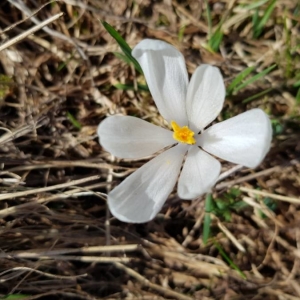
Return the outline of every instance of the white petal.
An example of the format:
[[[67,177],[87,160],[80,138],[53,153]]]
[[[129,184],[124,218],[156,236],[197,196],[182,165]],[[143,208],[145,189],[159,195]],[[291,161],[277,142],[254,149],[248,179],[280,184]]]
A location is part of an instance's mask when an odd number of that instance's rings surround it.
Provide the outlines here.
[[[178,194],[180,198],[185,199],[193,199],[200,196],[207,192],[209,192],[216,182],[220,173],[221,166],[220,162],[202,150],[201,150],[196,146],[192,146],[189,151],[181,173],[178,184]]]
[[[144,39],[133,49],[132,54],[134,56],[141,66],[151,93],[160,113],[169,123],[173,120],[182,126],[187,125],[187,121],[185,101],[188,83],[188,76],[183,55],[175,48],[169,44],[158,40]]]
[[[218,68],[208,65],[204,64],[197,68],[192,77],[190,83],[188,87],[187,98],[187,113],[191,129],[195,131],[199,131],[203,129],[216,118],[222,109],[226,93],[223,78]]]
[[[118,115],[109,117],[102,121],[98,127],[99,142],[107,151],[116,156],[122,158],[141,158],[152,154],[166,147],[176,143],[172,136],[172,132],[168,130],[152,124],[138,118],[129,116],[116,116]]]
[[[152,220],[161,209],[167,198],[175,186],[185,153],[186,153],[187,147],[182,145],[178,145],[164,152],[144,165],[124,180],[124,181],[108,194],[108,203],[111,213],[118,219],[125,222],[134,223],[142,223]]]
[[[198,145],[202,146],[204,150],[225,160],[251,168],[254,168],[260,164],[269,150],[271,144],[272,134],[272,130],[271,123],[268,116],[260,109],[253,109],[235,117],[212,126],[199,136]]]

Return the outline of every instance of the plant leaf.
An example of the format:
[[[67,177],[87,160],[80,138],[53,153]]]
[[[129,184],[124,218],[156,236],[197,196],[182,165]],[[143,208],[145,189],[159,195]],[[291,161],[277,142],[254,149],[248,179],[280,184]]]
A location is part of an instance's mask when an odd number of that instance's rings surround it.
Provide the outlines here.
[[[233,91],[238,84],[246,77],[255,69],[255,66],[253,66],[246,68],[246,69],[239,73],[236,77],[231,83],[228,87],[227,90],[227,95],[233,94],[232,93]]]
[[[250,84],[251,84],[267,74],[273,70],[276,66],[275,64],[257,74],[238,86],[234,89],[234,92],[236,92],[242,89]]]
[[[139,64],[135,58],[131,55],[132,50],[125,40],[121,37],[121,36],[111,25],[104,21],[102,21],[102,24],[110,35],[114,38],[119,45],[122,51],[133,64],[135,68],[139,73],[143,74],[143,72]]]
[[[71,122],[74,127],[80,130],[82,127],[82,126],[70,112],[67,112],[67,117],[70,122]]]

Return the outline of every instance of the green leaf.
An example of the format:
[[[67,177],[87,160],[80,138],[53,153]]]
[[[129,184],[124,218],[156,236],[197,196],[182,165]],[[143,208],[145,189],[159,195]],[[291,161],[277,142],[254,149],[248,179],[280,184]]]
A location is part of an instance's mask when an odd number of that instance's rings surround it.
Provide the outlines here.
[[[276,119],[272,119],[274,120],[271,120],[273,135],[275,136],[283,133],[284,129],[284,127],[282,123],[278,120]]]
[[[212,20],[210,8],[207,0],[205,0],[206,10],[206,15],[208,26],[208,36],[211,36],[212,32]]]
[[[231,267],[237,271],[243,279],[246,279],[246,276],[230,258],[225,252],[219,244],[220,243],[214,242],[215,247],[216,247],[221,255],[230,266]]]
[[[206,195],[205,206],[205,212],[203,228],[203,243],[206,245],[210,234],[211,218],[210,214],[212,210],[213,206],[213,200],[211,192]]]
[[[67,117],[74,127],[80,130],[82,127],[82,126],[70,112],[67,112]]]
[[[246,69],[239,73],[229,86],[228,85],[227,91],[227,95],[233,94],[232,93],[233,91],[240,82],[252,72],[255,68],[255,66],[253,66],[246,68]]]
[[[125,54],[117,52],[113,52],[114,55],[118,58],[124,61],[125,63],[130,64],[131,62],[131,61]]]
[[[259,11],[260,10],[256,9],[252,17],[253,31],[253,36],[255,37],[258,31],[258,24],[260,20],[259,15]]]
[[[74,58],[74,52],[67,60],[63,62],[58,65],[57,70],[59,72],[66,67],[69,62]]]
[[[255,25],[254,30],[254,37],[257,38],[259,37],[263,29],[270,18],[273,11],[275,7],[276,3],[277,0],[272,0],[268,6],[264,11],[263,16],[259,21],[254,24]]]
[[[240,90],[256,81],[262,77],[266,75],[273,70],[276,66],[275,64],[257,74],[238,86],[234,89],[234,92],[238,92]]]
[[[208,44],[213,52],[217,52],[222,41],[223,37],[223,31],[222,33],[221,28],[217,28],[217,29],[211,36],[208,41]]]
[[[104,21],[102,21],[102,24],[110,35],[114,38],[119,45],[122,51],[133,64],[135,68],[139,73],[143,74],[143,72],[139,64],[135,58],[131,55],[132,50],[125,40],[121,37],[121,36],[111,25]]]
[[[273,90],[273,88],[268,88],[270,89],[267,89],[261,92],[247,98],[242,101],[243,105],[244,104],[248,103],[254,100],[263,96]]]
[[[300,80],[296,81],[293,85],[295,87],[299,87],[300,85]],[[297,76],[296,75],[296,77],[297,77]]]

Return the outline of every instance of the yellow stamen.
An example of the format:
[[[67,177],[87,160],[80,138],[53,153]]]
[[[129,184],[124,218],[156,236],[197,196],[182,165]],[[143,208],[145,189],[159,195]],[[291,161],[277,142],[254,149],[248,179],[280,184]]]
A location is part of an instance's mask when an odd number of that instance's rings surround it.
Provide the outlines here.
[[[185,126],[181,127],[174,121],[172,121],[171,124],[172,128],[174,132],[173,134],[173,138],[177,141],[188,144],[195,144],[196,142],[193,136],[194,136],[194,132],[191,130],[190,130],[188,126]]]

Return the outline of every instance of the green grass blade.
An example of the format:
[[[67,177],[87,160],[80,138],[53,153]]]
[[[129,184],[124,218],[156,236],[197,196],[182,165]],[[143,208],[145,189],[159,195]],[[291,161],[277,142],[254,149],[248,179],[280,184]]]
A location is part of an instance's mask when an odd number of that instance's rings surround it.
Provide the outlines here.
[[[259,28],[262,29],[263,29],[266,24],[270,18],[273,11],[275,7],[277,0],[275,0],[271,1],[271,2],[267,8],[264,12],[263,16],[260,21],[258,25]]]
[[[208,36],[210,37],[212,33],[212,20],[211,13],[208,2],[209,1],[205,0],[206,10],[206,15],[208,26]]]
[[[58,68],[57,66],[57,71],[59,72],[66,67],[69,62],[74,58],[74,54],[72,54],[67,60],[59,64]]]
[[[256,81],[266,75],[273,70],[276,66],[275,64],[257,74],[238,86],[234,89],[234,92],[238,92],[240,90]]]
[[[211,219],[210,214],[212,210],[213,206],[213,200],[211,192],[206,195],[205,206],[205,212],[203,228],[203,243],[206,244],[210,235]]]
[[[67,112],[67,117],[70,122],[71,122],[74,127],[80,130],[82,127],[82,126],[70,112]]]
[[[258,38],[266,24],[270,18],[273,11],[275,7],[276,3],[277,0],[272,0],[265,11],[264,12],[263,16],[260,20],[256,25],[254,33],[254,37],[257,38]]]
[[[242,101],[243,104],[249,103],[250,102],[268,93],[272,90],[274,89],[272,88],[268,88],[270,89],[267,89],[261,92],[247,98]]]
[[[123,52],[133,64],[134,65],[136,70],[140,73],[143,74],[143,72],[139,64],[135,58],[131,55],[132,50],[125,40],[121,37],[121,36],[111,25],[104,21],[103,20],[102,24],[107,31],[116,41],[120,47]]]
[[[118,58],[124,61],[125,63],[130,64],[131,62],[131,61],[125,54],[117,52],[113,52],[114,55]]]
[[[234,264],[234,263],[224,251],[220,245],[218,244],[220,243],[214,242],[214,244],[218,250],[221,255],[230,266],[231,267],[237,271],[241,276],[244,279],[246,279],[246,275],[239,269],[237,265]]]
[[[252,17],[253,31],[253,37],[257,37],[255,36],[258,35],[258,25],[260,20],[259,17],[258,9],[256,9]]]
[[[223,37],[223,31],[222,33],[221,28],[217,28],[217,29],[211,36],[208,41],[208,44],[213,52],[217,52],[222,41]]]
[[[233,91],[240,82],[252,72],[255,68],[255,66],[252,66],[247,68],[238,74],[236,77],[228,87],[227,90],[227,95],[233,94],[232,93]]]

